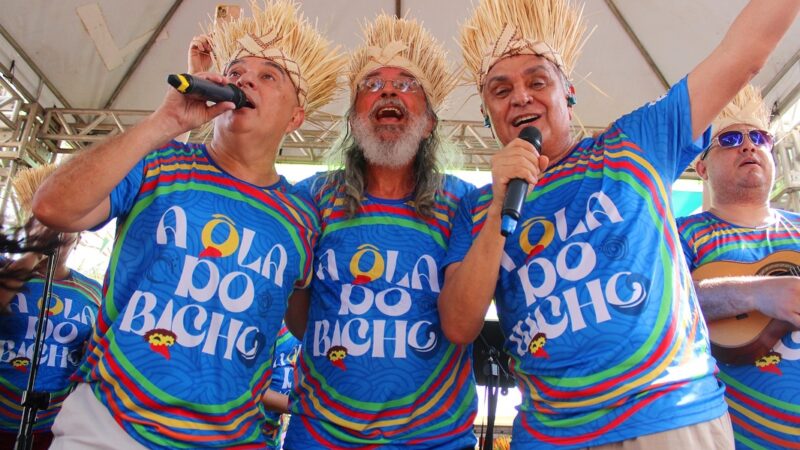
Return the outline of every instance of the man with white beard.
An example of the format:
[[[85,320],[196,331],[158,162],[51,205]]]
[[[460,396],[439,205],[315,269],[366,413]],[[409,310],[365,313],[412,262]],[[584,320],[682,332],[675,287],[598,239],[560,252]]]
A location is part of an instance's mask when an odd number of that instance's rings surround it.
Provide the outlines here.
[[[285,442],[285,449],[348,448],[352,447],[470,449],[477,443],[471,427],[477,410],[470,345],[454,345],[443,337],[436,302],[443,280],[439,262],[445,255],[457,203],[473,186],[442,172],[447,154],[438,133],[437,111],[456,79],[447,70],[444,51],[417,22],[383,14],[365,28],[365,44],[350,56],[351,107],[347,115],[348,129],[331,152],[339,167],[299,183],[295,189],[318,207],[322,235],[315,249],[314,271],[309,289],[294,292],[285,321],[295,335],[304,339],[296,368],[296,383],[290,395],[291,419]]]

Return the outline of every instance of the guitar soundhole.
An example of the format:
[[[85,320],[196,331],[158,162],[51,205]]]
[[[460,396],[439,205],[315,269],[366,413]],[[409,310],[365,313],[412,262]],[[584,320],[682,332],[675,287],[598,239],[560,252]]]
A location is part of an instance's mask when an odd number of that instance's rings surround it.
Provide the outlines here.
[[[738,320],[743,320],[748,318],[749,316],[749,314],[747,313],[743,313],[736,316],[734,317]]]
[[[756,272],[756,275],[775,276],[797,276],[800,272],[800,266],[787,262],[778,261],[765,265],[761,269]]]

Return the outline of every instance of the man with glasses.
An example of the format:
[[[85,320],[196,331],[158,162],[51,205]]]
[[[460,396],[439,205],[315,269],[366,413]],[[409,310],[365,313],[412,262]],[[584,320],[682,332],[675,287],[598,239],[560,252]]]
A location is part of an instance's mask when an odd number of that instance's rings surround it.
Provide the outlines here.
[[[440,261],[444,257],[458,200],[472,187],[443,171],[448,154],[439,134],[437,112],[454,82],[441,47],[416,21],[381,15],[364,29],[366,43],[351,55],[349,75],[351,106],[346,116],[348,130],[331,152],[336,170],[316,175],[298,185],[319,209],[322,235],[315,250],[314,273],[310,289],[297,292],[290,301],[286,322],[295,335],[303,337],[303,346],[296,365],[297,381],[290,395],[291,419],[284,448],[297,450],[341,448],[404,448],[473,449],[476,442],[472,429],[477,403],[471,360],[471,345],[453,345],[442,334],[436,303],[444,279]]]
[[[775,164],[771,151],[773,139],[767,131],[769,115],[758,93],[752,86],[747,86],[726,108],[713,124],[716,135],[694,166],[710,193],[710,205],[707,211],[677,220],[678,228],[689,268],[700,281],[696,282],[698,298],[706,320],[710,322],[711,340],[715,343],[715,331],[724,333],[727,327],[740,327],[742,345],[752,338],[753,321],[760,317],[754,311],[781,322],[770,322],[765,330],[783,323],[788,326],[768,341],[761,341],[769,336],[756,327],[761,345],[759,350],[748,352],[729,341],[724,353],[714,352],[718,357],[719,379],[724,382],[737,448],[797,448],[800,444],[800,413],[796,408],[800,385],[800,332],[791,330],[800,326],[800,246],[800,215],[770,207],[769,199],[774,180]],[[739,317],[731,321],[717,321]]]
[[[800,10],[799,0],[753,0],[747,5],[711,54],[660,98],[616,120],[596,137],[580,138],[571,133],[575,92],[571,77],[586,31],[578,3],[570,0],[482,0],[461,29],[461,47],[490,123],[503,148],[492,158],[492,185],[468,193],[459,207],[447,255],[445,284],[438,300],[443,329],[452,342],[471,342],[479,332],[493,297],[522,400],[513,429],[512,446],[521,449],[573,448],[614,449],[730,448],[734,445],[721,386],[714,376],[715,368],[691,279],[685,268],[670,202],[671,185],[699,153],[689,146],[703,135],[711,121],[763,65]],[[505,237],[503,205],[511,179],[527,180],[531,189],[523,199],[517,228]],[[528,126],[540,129],[541,149],[518,137]]]

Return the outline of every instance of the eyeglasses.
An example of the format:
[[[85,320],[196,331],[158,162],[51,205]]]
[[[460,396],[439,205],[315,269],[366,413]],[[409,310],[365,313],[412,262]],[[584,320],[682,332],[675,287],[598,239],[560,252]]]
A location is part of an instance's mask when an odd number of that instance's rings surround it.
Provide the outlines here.
[[[744,139],[745,133],[738,130],[732,130],[720,134],[712,141],[710,146],[706,149],[701,158],[701,159],[705,159],[708,153],[715,143],[719,145],[722,148],[732,148],[740,146],[744,143]],[[771,148],[773,144],[773,139],[770,133],[764,130],[754,129],[746,133],[751,143],[758,147],[766,147]]]
[[[403,77],[393,80],[387,80],[377,77],[367,77],[358,83],[358,91],[368,90],[370,92],[377,92],[381,90],[385,87],[387,82],[391,83],[394,89],[402,93],[413,93],[418,91],[420,87],[419,83],[416,79],[408,77]]]

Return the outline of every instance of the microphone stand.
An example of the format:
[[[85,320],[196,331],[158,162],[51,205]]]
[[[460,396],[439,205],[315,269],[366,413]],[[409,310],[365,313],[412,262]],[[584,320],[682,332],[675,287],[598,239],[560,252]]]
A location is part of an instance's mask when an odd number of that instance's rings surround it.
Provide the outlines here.
[[[508,394],[508,390],[505,386],[500,390],[500,372],[502,371],[505,377],[510,378],[510,376],[498,361],[499,354],[498,350],[493,346],[488,343],[482,334],[479,335],[488,350],[489,355],[483,368],[484,375],[487,375],[487,401],[488,405],[487,412],[487,419],[486,434],[481,444],[481,450],[493,450],[493,436],[498,398],[498,389],[504,395]]]
[[[37,412],[49,408],[50,394],[46,392],[35,391],[34,386],[37,373],[39,367],[45,332],[45,325],[49,316],[50,304],[52,293],[52,283],[54,278],[59,252],[57,248],[49,253],[48,257],[47,270],[44,287],[42,305],[39,312],[33,352],[27,384],[27,388],[23,393],[21,403],[23,410],[22,416],[14,450],[31,450],[33,443],[33,428],[35,424]]]

